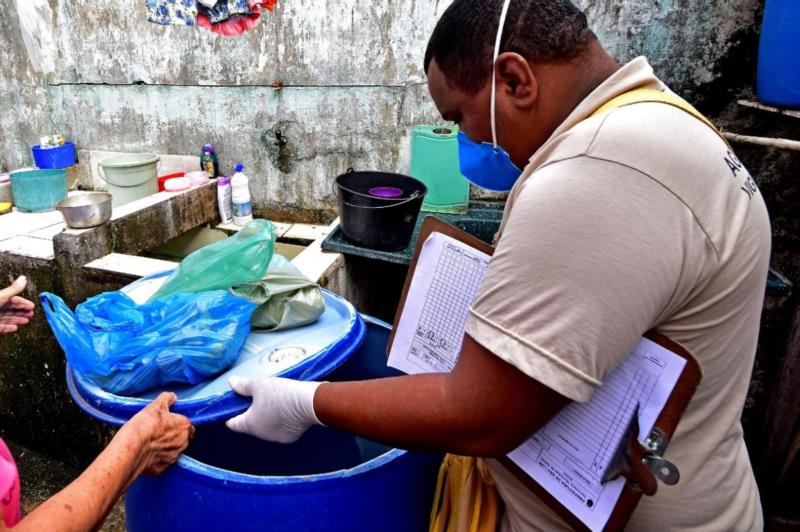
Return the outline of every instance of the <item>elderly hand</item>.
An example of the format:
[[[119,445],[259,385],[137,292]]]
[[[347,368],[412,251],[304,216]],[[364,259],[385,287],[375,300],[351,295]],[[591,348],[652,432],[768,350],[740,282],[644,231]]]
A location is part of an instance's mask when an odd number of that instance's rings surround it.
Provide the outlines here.
[[[20,326],[28,324],[30,319],[33,315],[34,303],[19,296],[25,289],[27,285],[27,277],[21,276],[5,289],[0,290],[0,334],[15,333]]]
[[[229,384],[236,393],[254,398],[251,407],[244,413],[227,421],[226,425],[233,431],[249,434],[263,440],[281,443],[294,443],[313,425],[321,425],[314,411],[314,397],[317,387],[322,383],[312,382],[304,382],[280,378],[250,379],[232,377]]]
[[[140,456],[140,471],[145,474],[154,475],[160,474],[168,467],[177,461],[180,455],[187,447],[194,435],[195,429],[188,418],[178,414],[171,413],[169,409],[175,402],[177,398],[175,394],[170,392],[163,392],[156,399],[132,418],[120,429],[120,433],[131,433],[142,445]]]

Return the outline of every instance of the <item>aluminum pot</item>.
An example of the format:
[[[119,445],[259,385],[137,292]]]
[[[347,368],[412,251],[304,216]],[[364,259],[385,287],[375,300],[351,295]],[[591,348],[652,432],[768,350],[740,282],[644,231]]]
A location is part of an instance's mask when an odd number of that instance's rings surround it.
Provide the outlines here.
[[[112,213],[112,198],[111,194],[98,192],[89,192],[75,195],[65,198],[56,205],[56,209],[61,212],[67,225],[71,228],[76,228],[80,229],[92,227],[100,225],[110,220]]]

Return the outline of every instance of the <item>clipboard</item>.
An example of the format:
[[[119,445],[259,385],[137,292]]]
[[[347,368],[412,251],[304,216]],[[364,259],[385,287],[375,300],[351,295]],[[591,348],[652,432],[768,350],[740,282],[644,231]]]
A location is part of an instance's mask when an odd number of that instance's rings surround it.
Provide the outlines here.
[[[643,465],[647,459],[652,473],[652,464],[661,467],[673,466],[662,458],[672,437],[702,378],[702,371],[697,359],[679,344],[653,330],[643,336],[687,361],[665,406],[659,415],[648,439],[648,450],[638,440],[638,425],[629,428],[630,438],[625,438],[617,452],[617,459],[625,459],[629,467],[619,470],[628,481],[610,516],[604,530],[615,531],[624,529],[645,492],[652,496],[658,488],[654,475],[648,476]],[[441,233],[488,255],[493,255],[494,247],[452,225],[432,216],[427,216],[423,221],[420,233],[406,279],[387,345],[387,355],[391,350],[423,245],[432,233]],[[574,515],[552,495],[527,474],[507,456],[498,461],[524,484],[536,496],[562,518],[565,522],[576,530],[589,530],[587,526]],[[633,425],[638,417],[634,415]]]

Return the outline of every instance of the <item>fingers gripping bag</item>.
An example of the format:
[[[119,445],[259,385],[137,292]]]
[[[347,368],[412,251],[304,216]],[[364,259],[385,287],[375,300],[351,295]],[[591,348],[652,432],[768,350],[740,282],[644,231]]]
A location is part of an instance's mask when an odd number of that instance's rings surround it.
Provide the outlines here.
[[[198,292],[213,290],[227,290],[234,286],[258,281],[262,279],[270,264],[273,255],[276,236],[273,224],[265,220],[255,220],[248,223],[236,234],[226,239],[202,248],[187,256],[151,299],[161,300],[175,293]]]
[[[107,391],[116,394],[133,394],[172,383],[195,384],[223,371],[235,363],[250,332],[250,319],[256,307],[254,303],[223,290],[198,293],[182,293],[138,305],[123,292],[108,292],[89,299],[72,312],[58,296],[47,293],[41,294],[40,299],[48,321],[71,366],[77,371]]]

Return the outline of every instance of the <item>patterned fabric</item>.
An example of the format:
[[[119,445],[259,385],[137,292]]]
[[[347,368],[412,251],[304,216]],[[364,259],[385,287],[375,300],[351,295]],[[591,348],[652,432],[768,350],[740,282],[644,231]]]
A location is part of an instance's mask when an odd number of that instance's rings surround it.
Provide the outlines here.
[[[219,0],[213,8],[207,10],[207,14],[210,21],[213,25],[230,19],[236,16],[250,16],[252,11],[249,0]]]
[[[196,24],[198,11],[196,0],[146,0],[145,4],[147,12],[148,21],[165,26],[174,25],[193,26]]]
[[[184,26],[193,26],[198,25],[219,34],[230,36],[238,35],[255,27],[256,21],[261,16],[260,9],[273,11],[278,0],[145,0],[148,21],[165,26],[175,25]]]

